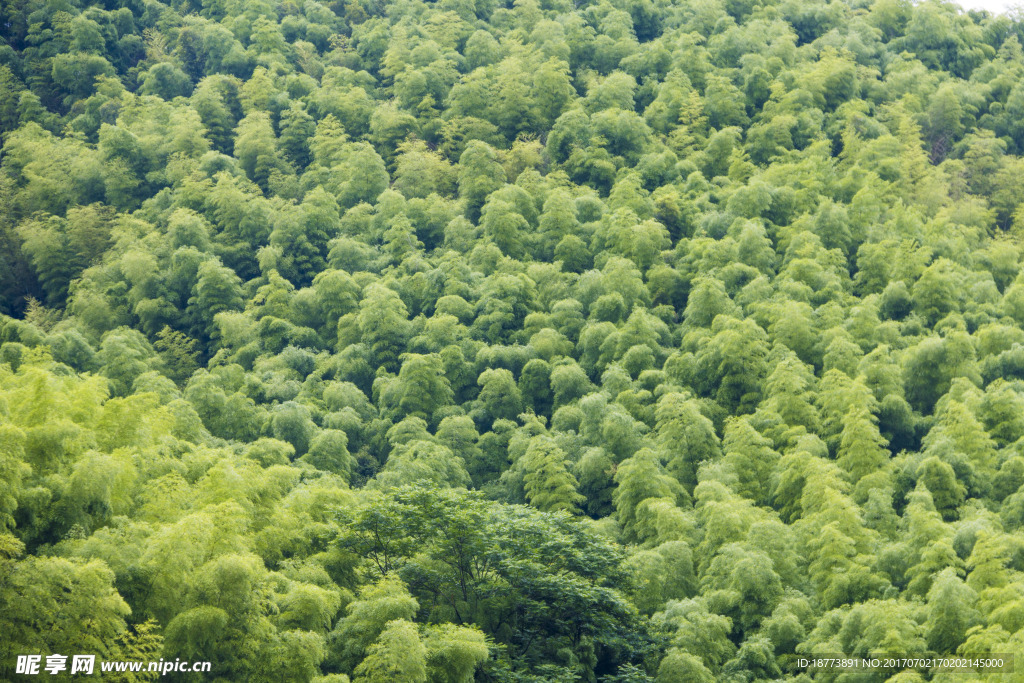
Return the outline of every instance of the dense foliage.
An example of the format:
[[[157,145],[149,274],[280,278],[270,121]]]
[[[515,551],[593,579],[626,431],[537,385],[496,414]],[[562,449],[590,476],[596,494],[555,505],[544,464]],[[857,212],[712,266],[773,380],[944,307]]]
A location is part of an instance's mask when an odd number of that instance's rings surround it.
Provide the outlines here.
[[[346,0],[10,0],[0,21],[0,675],[13,677],[14,654],[93,653],[109,658],[212,660],[214,680],[390,683],[484,681],[685,682],[803,677],[795,659],[807,653],[1024,654],[1024,445],[1024,23],[931,0],[913,7],[907,0]]]

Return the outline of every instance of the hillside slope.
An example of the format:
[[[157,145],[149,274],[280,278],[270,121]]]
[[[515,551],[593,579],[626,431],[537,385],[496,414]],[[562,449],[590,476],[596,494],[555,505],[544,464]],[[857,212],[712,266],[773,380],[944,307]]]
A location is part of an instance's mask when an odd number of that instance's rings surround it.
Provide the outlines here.
[[[0,678],[14,678],[17,655],[94,654],[103,659],[211,661],[211,674],[171,674],[173,680],[419,682],[836,680],[836,672],[806,672],[797,659],[808,654],[1024,655],[1024,77],[1024,24],[940,2],[777,0],[515,0],[334,0],[15,0],[0,12]],[[863,678],[886,681],[899,666]]]

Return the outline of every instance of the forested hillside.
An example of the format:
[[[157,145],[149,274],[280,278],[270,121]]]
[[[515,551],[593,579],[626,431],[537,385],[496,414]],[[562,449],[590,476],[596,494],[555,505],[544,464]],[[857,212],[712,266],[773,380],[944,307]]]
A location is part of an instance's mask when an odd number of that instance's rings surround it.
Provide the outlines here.
[[[931,681],[928,670],[866,674],[806,673],[796,659],[809,653],[986,655],[1024,652],[1024,23],[931,0],[514,0],[7,0],[0,23],[0,675],[13,680],[16,654],[96,654],[102,659],[211,660],[213,673],[167,680],[352,683],[697,682],[765,679]]]

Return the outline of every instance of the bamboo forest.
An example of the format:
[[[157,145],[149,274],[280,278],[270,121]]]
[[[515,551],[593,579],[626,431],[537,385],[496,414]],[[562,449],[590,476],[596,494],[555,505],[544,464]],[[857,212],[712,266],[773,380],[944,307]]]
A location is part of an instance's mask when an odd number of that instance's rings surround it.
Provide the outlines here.
[[[969,11],[943,0],[2,0],[0,25],[0,680],[358,683],[598,683],[1023,681],[1024,669],[1024,12]],[[1018,668],[951,672],[933,658],[1006,659]],[[113,670],[108,661],[207,662],[207,670]],[[883,658],[870,671],[808,666],[813,657]],[[84,677],[77,655],[98,661]]]

